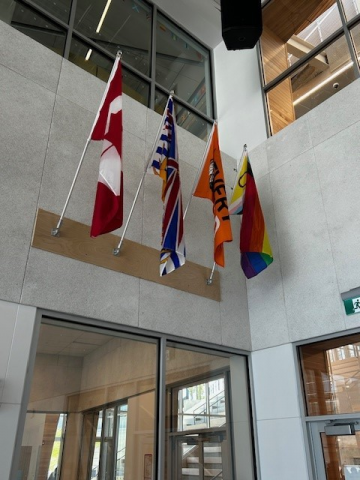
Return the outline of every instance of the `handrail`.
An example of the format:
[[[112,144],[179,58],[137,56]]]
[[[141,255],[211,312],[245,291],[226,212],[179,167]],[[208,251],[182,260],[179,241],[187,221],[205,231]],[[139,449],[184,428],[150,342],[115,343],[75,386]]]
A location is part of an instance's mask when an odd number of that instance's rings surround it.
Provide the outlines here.
[[[223,391],[216,394],[212,397],[210,399],[210,406],[212,406],[217,403],[222,399],[225,397],[225,392]],[[205,405],[206,407],[206,402],[203,402],[200,406],[193,410],[192,414],[197,414],[200,409],[202,409]],[[222,396],[211,403],[211,401],[220,396],[220,395]],[[203,412],[199,412],[200,413],[205,413],[205,409]]]
[[[220,472],[213,477],[212,478],[211,480],[215,480],[217,478],[221,475],[222,475],[223,471],[222,469]]]

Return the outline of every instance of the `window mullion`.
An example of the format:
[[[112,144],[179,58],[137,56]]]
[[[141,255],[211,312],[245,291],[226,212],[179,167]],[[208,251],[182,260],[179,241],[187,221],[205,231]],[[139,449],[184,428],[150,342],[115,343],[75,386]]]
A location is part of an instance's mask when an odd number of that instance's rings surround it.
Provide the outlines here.
[[[155,109],[155,87],[156,71],[156,33],[157,15],[158,11],[156,5],[153,5],[152,26],[151,52],[150,63],[150,76],[151,80],[150,91],[149,108],[153,110]]]
[[[275,87],[284,80],[297,70],[319,54],[335,41],[341,37],[344,32],[344,28],[339,28],[323,42],[318,45],[313,49],[279,75],[274,79],[267,83],[264,88],[266,94],[267,92]]]
[[[356,53],[356,50],[348,27],[344,10],[342,3],[340,0],[336,0],[341,20],[343,24],[345,37],[350,51],[351,58],[354,63],[354,70],[356,78],[360,78],[360,73],[359,64]]]
[[[75,17],[77,4],[77,0],[72,0],[71,8],[70,13],[69,24],[64,51],[64,57],[65,59],[69,59],[69,57],[71,46],[72,37],[74,26]]]

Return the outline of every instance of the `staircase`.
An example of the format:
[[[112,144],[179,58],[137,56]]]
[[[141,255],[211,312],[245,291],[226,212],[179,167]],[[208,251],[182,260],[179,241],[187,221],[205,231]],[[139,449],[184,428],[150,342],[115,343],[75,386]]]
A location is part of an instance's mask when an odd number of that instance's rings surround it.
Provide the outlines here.
[[[182,476],[182,480],[199,480],[200,476],[200,469],[204,469],[204,480],[210,480],[214,479],[223,480],[222,471],[222,457],[221,446],[204,446],[204,464],[203,466],[199,464],[199,458],[197,455],[199,446],[195,446],[183,459]]]

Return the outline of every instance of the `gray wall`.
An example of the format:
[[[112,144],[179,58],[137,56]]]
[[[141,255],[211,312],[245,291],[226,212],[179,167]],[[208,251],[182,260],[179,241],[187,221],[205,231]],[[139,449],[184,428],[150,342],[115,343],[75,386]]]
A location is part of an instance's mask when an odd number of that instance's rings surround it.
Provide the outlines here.
[[[360,315],[346,316],[340,294],[360,286],[360,95],[360,80],[358,80],[253,150],[250,155],[266,220],[275,260],[267,270],[247,284],[252,346],[256,350],[353,328],[360,326]]]
[[[41,251],[30,247],[32,233],[36,212],[39,207],[60,214],[105,87],[104,83],[0,21],[0,44],[7,47],[0,50],[0,122],[1,196],[0,227],[2,240],[0,244],[0,299],[4,300],[163,332],[249,350],[251,346],[245,281],[239,265],[239,218],[233,219],[234,242],[226,246],[226,269],[221,272],[222,302],[217,302]],[[155,136],[161,117],[124,95],[124,136],[125,216],[129,210]],[[130,239],[156,248],[160,247],[162,204],[160,197],[160,180],[152,175],[148,175],[126,237]],[[185,224],[188,259],[208,267],[212,266],[213,221],[212,206],[208,201],[195,198],[192,202]],[[67,212],[68,217],[87,224],[91,221],[101,147],[101,142],[93,142],[90,146]],[[179,147],[183,188],[183,201],[186,206],[201,161],[205,145],[202,141],[179,128]],[[235,160],[224,154],[223,160],[227,185],[233,185]]]

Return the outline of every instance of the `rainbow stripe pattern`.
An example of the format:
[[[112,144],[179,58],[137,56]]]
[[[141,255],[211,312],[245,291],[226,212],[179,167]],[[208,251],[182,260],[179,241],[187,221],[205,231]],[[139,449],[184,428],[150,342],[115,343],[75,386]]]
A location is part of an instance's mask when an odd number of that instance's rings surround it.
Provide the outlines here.
[[[237,177],[229,208],[229,214],[241,214],[243,215],[240,231],[240,241],[241,263],[245,276],[249,279],[257,275],[265,269],[273,262],[273,256],[267,232],[263,214],[252,170],[248,156],[247,151],[244,150],[242,164]]]

